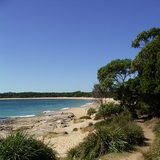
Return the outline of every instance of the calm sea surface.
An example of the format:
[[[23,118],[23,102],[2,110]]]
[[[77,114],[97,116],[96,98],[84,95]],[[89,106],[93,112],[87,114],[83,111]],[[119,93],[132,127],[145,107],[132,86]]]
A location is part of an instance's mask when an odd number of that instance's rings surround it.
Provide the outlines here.
[[[88,100],[82,100],[64,99],[20,99],[18,100],[0,100],[0,118],[12,117],[17,116],[27,116],[36,115],[45,111],[50,111],[63,109],[67,108],[78,107],[85,105],[85,104],[93,102],[94,101]]]

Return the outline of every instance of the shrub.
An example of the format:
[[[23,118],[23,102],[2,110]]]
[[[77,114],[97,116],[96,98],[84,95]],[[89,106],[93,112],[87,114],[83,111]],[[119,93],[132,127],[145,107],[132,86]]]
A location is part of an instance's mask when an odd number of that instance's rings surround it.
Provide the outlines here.
[[[122,129],[124,129],[127,139],[128,142],[132,145],[140,145],[144,144],[144,138],[145,140],[142,128],[135,123],[134,122],[130,122]]]
[[[66,131],[63,133],[66,135],[69,133]]]
[[[54,151],[46,145],[44,144],[40,141],[34,139],[30,136],[25,133],[21,132],[17,132],[10,135],[4,139],[3,140],[0,145],[0,160],[45,160],[56,160],[56,156]]]
[[[111,117],[110,116],[118,114],[122,112],[122,107],[120,105],[113,103],[110,103],[106,104],[104,106],[104,104],[100,106],[99,110],[98,111],[98,115],[104,118],[105,120],[107,117]]]
[[[92,115],[96,113],[96,110],[93,108],[89,108],[87,112],[87,115],[91,116]]]
[[[94,124],[95,129],[97,129],[101,127],[105,127],[110,126],[110,124],[112,121],[112,119],[108,119],[106,120],[100,121]]]
[[[95,126],[96,129],[100,127],[104,127],[102,126],[106,127],[111,126],[116,126],[114,125],[118,126],[117,125],[122,127],[125,126],[126,126],[126,124],[132,121],[132,117],[131,114],[127,113],[121,113],[120,115],[113,117],[107,119],[96,123]]]
[[[98,120],[102,119],[102,116],[98,113],[96,113],[94,120]]]
[[[70,149],[67,154],[67,160],[73,160],[78,158],[79,156],[80,158],[80,152],[78,148],[79,147],[75,147],[75,148]]]
[[[74,128],[73,131],[78,131],[78,128]]]
[[[80,119],[91,119],[91,117],[89,116],[84,116],[80,117]]]

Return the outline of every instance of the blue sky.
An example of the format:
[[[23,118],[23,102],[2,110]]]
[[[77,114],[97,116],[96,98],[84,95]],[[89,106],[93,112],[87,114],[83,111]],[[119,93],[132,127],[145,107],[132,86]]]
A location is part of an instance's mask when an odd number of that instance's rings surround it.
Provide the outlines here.
[[[15,92],[28,91],[35,91],[48,92],[55,91],[59,92],[64,91],[74,91],[78,90],[87,91],[91,91],[93,86],[97,81],[97,69],[108,63],[110,60],[118,58],[134,58],[138,51],[138,50],[131,48],[131,42],[139,32],[146,30],[152,27],[160,27],[160,0],[84,0],[0,0],[0,76],[0,92],[17,91]]]

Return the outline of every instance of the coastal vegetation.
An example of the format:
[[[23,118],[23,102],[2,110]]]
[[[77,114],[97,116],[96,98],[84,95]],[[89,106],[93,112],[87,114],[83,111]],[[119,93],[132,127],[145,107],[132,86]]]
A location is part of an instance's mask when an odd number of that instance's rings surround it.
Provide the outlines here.
[[[101,99],[99,109],[94,119],[104,119],[94,125],[96,129],[81,143],[76,147],[72,149],[68,152],[68,159],[71,160],[77,159],[78,160],[90,160],[95,159],[105,154],[112,152],[116,152],[129,151],[133,149],[137,145],[144,145],[145,139],[143,131],[141,127],[137,124],[135,120],[142,117],[151,118],[156,117],[160,117],[160,58],[160,28],[152,28],[147,31],[140,33],[132,43],[132,47],[140,49],[137,55],[134,60],[126,59],[117,59],[112,61],[106,65],[100,68],[97,75],[99,82],[99,84],[94,85],[93,94],[95,98]],[[160,156],[159,151],[159,138],[156,139],[158,141],[147,157],[148,160],[158,160]],[[111,103],[107,104],[103,104],[103,98],[107,98],[112,97],[120,103],[118,104]],[[156,129],[157,138],[159,137],[159,129]]]
[[[87,115],[90,116],[96,113],[96,110],[93,108],[89,108],[87,112]]]
[[[104,104],[100,105],[98,112],[96,115],[96,117],[103,117],[105,119],[114,115],[119,115],[123,110],[122,106],[118,104],[112,103],[106,103],[108,104]]]

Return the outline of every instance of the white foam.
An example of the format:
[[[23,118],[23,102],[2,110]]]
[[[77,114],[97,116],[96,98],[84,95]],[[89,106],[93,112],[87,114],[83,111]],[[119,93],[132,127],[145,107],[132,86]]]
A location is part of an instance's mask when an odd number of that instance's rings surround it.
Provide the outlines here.
[[[48,111],[43,111],[43,113],[48,113],[53,112],[55,111],[46,110]]]
[[[67,106],[66,108],[62,108],[61,110],[65,110],[69,109]]]

